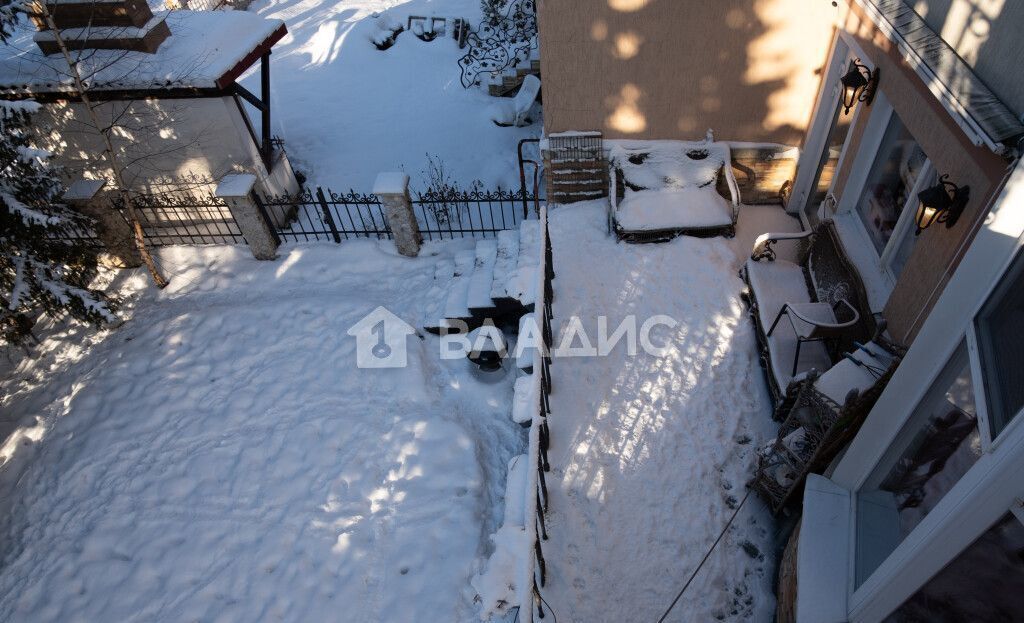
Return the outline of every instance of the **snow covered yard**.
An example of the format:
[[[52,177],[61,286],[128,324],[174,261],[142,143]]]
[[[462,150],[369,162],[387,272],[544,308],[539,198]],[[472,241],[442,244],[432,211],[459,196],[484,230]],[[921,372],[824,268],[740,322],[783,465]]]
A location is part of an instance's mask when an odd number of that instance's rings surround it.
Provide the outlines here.
[[[289,33],[274,49],[272,77],[272,101],[276,133],[282,137],[295,167],[307,173],[311,184],[368,192],[378,172],[403,170],[410,175],[413,189],[425,190],[428,154],[443,164],[454,180],[465,186],[478,179],[487,187],[519,188],[516,145],[521,138],[540,135],[539,119],[531,126],[520,128],[494,126],[487,111],[498,100],[477,88],[463,89],[457,62],[465,53],[448,34],[426,43],[408,31],[401,33],[392,48],[379,52],[370,41],[377,28],[374,12],[385,13],[404,26],[409,15],[466,18],[475,27],[480,21],[480,0],[258,0],[248,9],[265,17],[285,20]],[[242,81],[249,89],[258,89],[258,71]]]
[[[7,375],[2,384],[2,421],[9,431],[0,466],[0,621],[467,621],[479,618],[470,579],[480,567],[501,514],[507,461],[523,449],[523,431],[509,419],[511,380],[485,385],[465,373],[464,361],[440,361],[435,337],[410,337],[407,369],[358,370],[349,327],[380,304],[412,323],[439,258],[467,246],[459,242],[428,246],[417,260],[397,257],[389,241],[286,248],[277,262],[256,263],[245,247],[169,248],[160,257],[173,276],[170,288],[156,293],[137,272],[119,286],[133,296],[131,320],[90,347],[76,335],[41,346],[50,354]]]
[[[757,233],[798,230],[797,223],[776,206],[741,206],[736,239],[680,237],[666,244],[649,245],[618,244],[605,233],[603,201],[550,208],[550,229],[554,253],[554,307],[555,345],[568,318],[579,315],[589,336],[597,335],[597,316],[608,315],[608,327],[615,328],[626,315],[636,314],[638,325],[654,314],[667,314],[680,323],[674,328],[660,327],[653,340],[670,346],[666,356],[628,355],[622,343],[607,357],[557,358],[552,365],[549,541],[543,542],[550,578],[542,593],[560,621],[657,621],[713,542],[744,494],[758,446],[775,435],[766,388],[757,359],[753,328],[739,296],[742,285],[736,274]],[[771,620],[774,602],[771,592],[772,558],[771,519],[758,498],[751,497],[730,531],[670,616],[672,621]]]

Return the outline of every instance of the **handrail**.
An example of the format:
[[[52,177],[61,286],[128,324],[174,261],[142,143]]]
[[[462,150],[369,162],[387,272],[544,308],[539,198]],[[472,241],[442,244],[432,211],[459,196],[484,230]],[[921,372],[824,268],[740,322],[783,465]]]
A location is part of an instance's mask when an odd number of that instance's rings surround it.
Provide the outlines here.
[[[517,147],[517,151],[519,167],[522,202],[523,206],[523,219],[528,218],[528,210],[526,186],[525,164],[529,163],[533,165],[533,195],[535,214],[540,218],[539,189],[539,173],[541,166],[539,162],[531,159],[525,159],[523,155],[523,147],[525,143],[540,143],[540,139],[536,138],[526,138],[519,141]]]
[[[525,524],[530,550],[525,568],[529,573],[529,577],[520,579],[521,585],[527,589],[520,594],[519,617],[524,623],[532,623],[535,611],[537,617],[543,619],[545,615],[538,586],[543,587],[546,582],[546,566],[540,541],[548,539],[544,518],[549,502],[545,472],[550,471],[548,452],[550,432],[547,422],[550,411],[549,395],[551,390],[550,365],[552,305],[552,253],[548,228],[547,207],[538,207],[541,232],[541,261],[538,272],[537,297],[535,301],[535,317],[539,319],[542,345],[534,351],[533,373],[540,375],[539,400],[530,426],[528,454],[528,463],[531,467],[528,478],[526,500]]]

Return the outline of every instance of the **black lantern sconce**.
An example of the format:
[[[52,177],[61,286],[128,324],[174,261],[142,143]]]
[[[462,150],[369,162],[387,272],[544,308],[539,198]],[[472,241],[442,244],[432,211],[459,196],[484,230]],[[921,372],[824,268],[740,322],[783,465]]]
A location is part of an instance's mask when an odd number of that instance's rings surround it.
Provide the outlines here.
[[[948,180],[949,174],[940,176],[939,183],[918,193],[920,204],[916,216],[916,236],[935,222],[945,223],[947,228],[953,227],[961,215],[969,199],[970,191],[970,186],[960,187]]]
[[[872,70],[857,59],[850,63],[848,72],[842,77],[844,114],[848,114],[857,102],[863,102],[867,105],[871,104],[877,88],[879,77],[879,69]]]

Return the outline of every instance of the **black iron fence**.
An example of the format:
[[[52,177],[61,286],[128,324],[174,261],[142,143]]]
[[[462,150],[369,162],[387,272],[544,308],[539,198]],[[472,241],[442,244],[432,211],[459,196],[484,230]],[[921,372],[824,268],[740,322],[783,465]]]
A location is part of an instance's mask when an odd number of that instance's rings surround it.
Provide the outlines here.
[[[393,238],[378,196],[351,191],[339,194],[329,189],[316,188],[288,196],[265,196],[254,193],[253,198],[270,228],[280,243],[322,241],[339,243],[352,238]],[[494,237],[499,231],[516,228],[531,210],[538,210],[539,202],[535,184],[533,193],[500,189],[492,191],[430,190],[412,195],[412,206],[422,237],[427,240]],[[227,202],[209,192],[190,192],[161,195],[135,195],[132,200],[147,242],[154,246],[222,244],[244,244],[245,240]],[[55,238],[100,245],[96,232],[87,227],[69,227]],[[113,208],[129,223],[128,210],[118,201],[113,201]]]
[[[243,244],[245,240],[227,203],[211,193],[179,193],[172,194],[138,195],[132,197],[135,214],[141,224],[145,238],[151,246],[222,244]],[[97,233],[93,228],[76,224],[68,224],[58,233],[53,234],[53,238],[101,246]],[[126,223],[130,223],[129,213],[121,199],[113,199],[111,206]]]
[[[154,246],[222,244],[240,244],[246,242],[230,209],[224,200],[209,193],[190,193],[170,195],[143,196],[134,198],[136,213],[147,241]],[[125,207],[115,204],[122,215],[126,215]]]
[[[379,197],[352,191],[340,194],[331,190],[317,187],[292,196],[256,196],[281,242],[329,241],[338,242],[353,238],[392,238]],[[507,191],[500,188],[494,191],[430,190],[412,195],[412,207],[422,236],[429,241],[473,237],[494,237],[499,231],[517,228],[530,209],[535,209],[538,197],[521,191]]]
[[[548,540],[545,522],[545,514],[548,509],[549,499],[545,473],[550,471],[548,452],[550,441],[550,431],[547,420],[551,413],[550,403],[551,381],[550,371],[552,338],[551,321],[553,317],[552,304],[553,295],[552,280],[554,276],[552,265],[552,251],[548,229],[547,207],[540,209],[542,254],[540,277],[542,281],[538,299],[535,304],[535,316],[539,322],[543,347],[535,352],[535,360],[532,373],[540,375],[539,381],[540,385],[539,399],[530,430],[528,455],[533,471],[530,475],[526,501],[527,505],[525,514],[527,535],[530,539],[531,583],[528,597],[524,595],[523,602],[519,604],[519,618],[525,623],[532,623],[535,617],[543,619],[545,615],[540,589],[546,585],[546,564],[540,542]]]

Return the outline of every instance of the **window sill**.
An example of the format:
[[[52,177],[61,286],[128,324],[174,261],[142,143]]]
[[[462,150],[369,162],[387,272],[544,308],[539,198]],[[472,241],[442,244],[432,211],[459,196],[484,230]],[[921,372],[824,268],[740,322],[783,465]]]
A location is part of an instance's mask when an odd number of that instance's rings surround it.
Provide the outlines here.
[[[847,595],[850,546],[851,493],[820,475],[810,474],[807,479],[804,493],[803,514],[797,552],[797,620],[824,623],[843,623],[848,621]]]
[[[874,246],[854,212],[839,212],[833,219],[848,256],[860,275],[865,287],[871,311],[876,313],[882,312],[895,285],[894,281],[887,271],[883,270],[878,254],[874,251]]]

